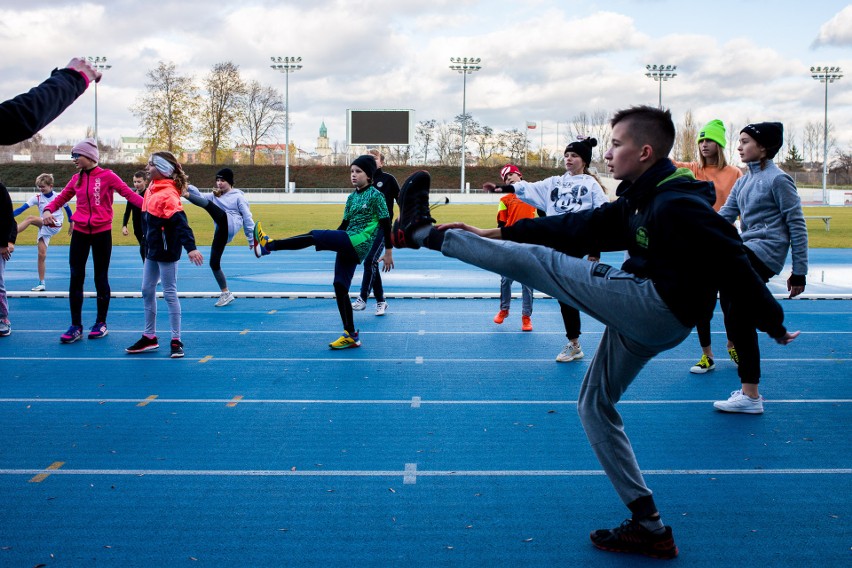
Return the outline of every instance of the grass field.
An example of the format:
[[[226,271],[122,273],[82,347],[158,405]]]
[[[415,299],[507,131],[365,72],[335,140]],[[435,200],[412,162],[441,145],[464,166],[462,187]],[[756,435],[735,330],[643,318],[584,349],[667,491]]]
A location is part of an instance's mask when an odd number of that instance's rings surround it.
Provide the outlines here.
[[[333,229],[339,226],[343,211],[343,205],[268,204],[251,206],[255,220],[261,220],[265,231],[276,239],[301,234],[313,229]],[[813,248],[847,248],[852,246],[852,207],[804,207],[805,216],[826,215],[832,216],[830,231],[825,231],[825,223],[819,219],[808,220],[809,246]],[[455,205],[451,204],[434,210],[433,215],[439,222],[462,221],[481,227],[496,227],[496,205]],[[213,224],[206,212],[189,204],[185,209],[199,245],[208,245],[212,242]],[[116,207],[113,235],[114,245],[136,245],[132,233],[127,237],[122,236],[120,224],[124,210],[124,204]],[[18,237],[18,245],[35,244],[36,232],[34,228],[30,228]],[[62,245],[70,242],[65,230],[51,239],[51,244]],[[245,238],[239,235],[232,240],[231,246],[246,246]],[[38,213],[35,207],[17,217],[20,222],[28,215]]]

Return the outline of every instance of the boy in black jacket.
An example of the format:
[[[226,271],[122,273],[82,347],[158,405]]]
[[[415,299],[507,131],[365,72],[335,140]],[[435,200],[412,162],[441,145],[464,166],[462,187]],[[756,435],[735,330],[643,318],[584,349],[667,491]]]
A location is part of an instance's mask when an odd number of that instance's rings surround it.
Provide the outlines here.
[[[527,284],[596,318],[607,326],[585,377],[578,400],[578,411],[586,434],[611,483],[633,516],[614,529],[596,530],[590,534],[593,545],[604,550],[639,553],[658,558],[674,558],[678,553],[670,527],[663,526],[650,489],[646,485],[615,405],[646,363],[658,354],[681,343],[701,318],[710,318],[717,289],[734,296],[737,310],[783,345],[798,337],[783,327],[783,311],[749,263],[741,241],[735,230],[710,207],[715,198],[711,184],[697,181],[689,170],[676,168],[668,158],[676,132],[669,111],[643,106],[620,111],[612,118],[612,146],[605,156],[614,178],[624,180],[617,190],[618,200],[587,212],[521,220],[510,227],[483,230],[459,222],[433,227],[428,207],[429,174],[419,171],[405,182],[400,194],[400,218],[394,228],[395,246],[417,248],[421,245]],[[607,251],[628,250],[629,258],[620,269],[574,258],[595,250]],[[697,256],[717,259],[717,270],[707,274],[691,261]]]

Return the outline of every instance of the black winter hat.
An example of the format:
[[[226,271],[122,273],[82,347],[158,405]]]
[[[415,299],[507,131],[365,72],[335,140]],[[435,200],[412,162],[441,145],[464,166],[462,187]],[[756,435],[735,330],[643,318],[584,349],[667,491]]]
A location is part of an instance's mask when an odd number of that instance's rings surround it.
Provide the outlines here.
[[[377,163],[375,159],[372,155],[365,154],[356,158],[351,164],[358,167],[367,174],[368,178],[372,181],[377,169]]]
[[[783,143],[783,124],[778,122],[764,122],[749,124],[742,129],[740,133],[745,133],[752,137],[755,141],[766,149],[766,156],[769,160],[773,159],[780,149]]]
[[[593,147],[597,146],[597,140],[594,138],[585,138],[570,143],[567,145],[564,153],[573,152],[579,155],[587,166],[591,163],[592,149]]]
[[[217,179],[221,179],[225,181],[232,187],[234,186],[234,172],[229,168],[223,168],[218,171],[215,176]]]

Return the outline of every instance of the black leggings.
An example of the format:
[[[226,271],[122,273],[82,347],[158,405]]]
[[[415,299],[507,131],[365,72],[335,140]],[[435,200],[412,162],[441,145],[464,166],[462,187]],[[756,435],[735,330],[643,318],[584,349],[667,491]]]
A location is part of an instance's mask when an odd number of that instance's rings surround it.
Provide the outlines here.
[[[94,273],[94,280],[97,296],[97,310],[96,323],[106,322],[111,293],[108,276],[112,247],[112,234],[110,230],[92,234],[83,233],[75,230],[72,234],[69,250],[70,282],[69,289],[69,297],[72,325],[82,326],[82,312],[84,285],[86,273],[86,265],[90,251],[93,257]]]
[[[351,284],[359,259],[347,234],[343,231],[317,230],[309,233],[279,240],[269,241],[265,246],[269,251],[288,250],[299,250],[313,246],[318,250],[328,250],[337,252],[333,285],[337,305],[344,329],[351,335],[355,333],[353,312],[349,295]]]
[[[211,270],[215,272],[221,269],[221,259],[228,241],[229,232],[228,217],[227,213],[210,200],[203,207],[208,213],[215,223],[215,227],[213,239],[211,247],[209,263]]]
[[[744,384],[758,384],[761,374],[760,357],[757,328],[750,310],[750,306],[739,306],[739,312],[727,296],[721,293],[720,299],[728,339],[733,343],[738,355],[738,375]],[[755,271],[766,284],[774,273],[761,262],[751,250],[746,247],[747,255]]]

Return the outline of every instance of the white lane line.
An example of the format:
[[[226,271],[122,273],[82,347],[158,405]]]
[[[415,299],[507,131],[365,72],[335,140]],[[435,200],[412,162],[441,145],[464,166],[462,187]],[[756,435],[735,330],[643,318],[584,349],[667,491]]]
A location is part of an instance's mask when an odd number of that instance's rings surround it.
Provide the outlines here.
[[[577,400],[423,400],[422,397],[415,396],[409,399],[238,399],[239,404],[267,404],[300,405],[311,404],[324,405],[406,405],[415,408],[425,405],[508,405],[512,406],[535,405],[577,405]],[[138,405],[140,399],[104,398],[0,398],[0,404],[73,403],[92,403],[97,404],[114,403],[121,404],[126,403]],[[666,405],[705,404],[712,403],[716,399],[650,400],[621,400],[618,405]],[[151,405],[170,404],[231,404],[235,402],[233,398],[211,399],[180,399],[156,398],[146,402]],[[851,404],[852,399],[766,399],[768,404]]]
[[[419,470],[416,464],[408,463],[403,470],[334,470],[316,471],[294,470],[224,470],[140,469],[52,469],[8,468],[0,469],[0,475],[9,476],[47,474],[51,476],[159,476],[210,477],[391,477],[402,476],[404,484],[415,484],[417,477],[575,477],[604,476],[603,470]],[[643,475],[676,476],[714,475],[737,476],[768,475],[852,475],[852,468],[776,468],[747,470],[743,469],[670,469],[642,470]]]
[[[403,479],[403,484],[416,484],[417,468],[416,463],[406,463],[405,467]]]
[[[377,358],[313,357],[216,357],[214,361],[221,362],[351,362],[355,361],[371,363],[382,362],[413,362],[421,365],[425,360],[422,356],[418,356],[413,359],[409,357],[400,358],[382,357]],[[137,361],[143,360],[147,363],[152,363],[158,361],[170,362],[174,366],[174,361],[167,357],[159,357],[144,355],[133,356],[125,355],[116,357],[34,357],[14,356],[0,357],[0,361]],[[429,363],[471,363],[479,365],[483,363],[522,363],[531,364],[546,363],[553,364],[553,358],[496,358],[491,356],[480,358],[471,357],[463,358],[428,358]],[[852,358],[761,358],[761,362],[788,363],[833,363],[852,362]],[[670,358],[656,357],[648,364],[659,363],[675,363],[694,362],[694,357],[688,358]]]

